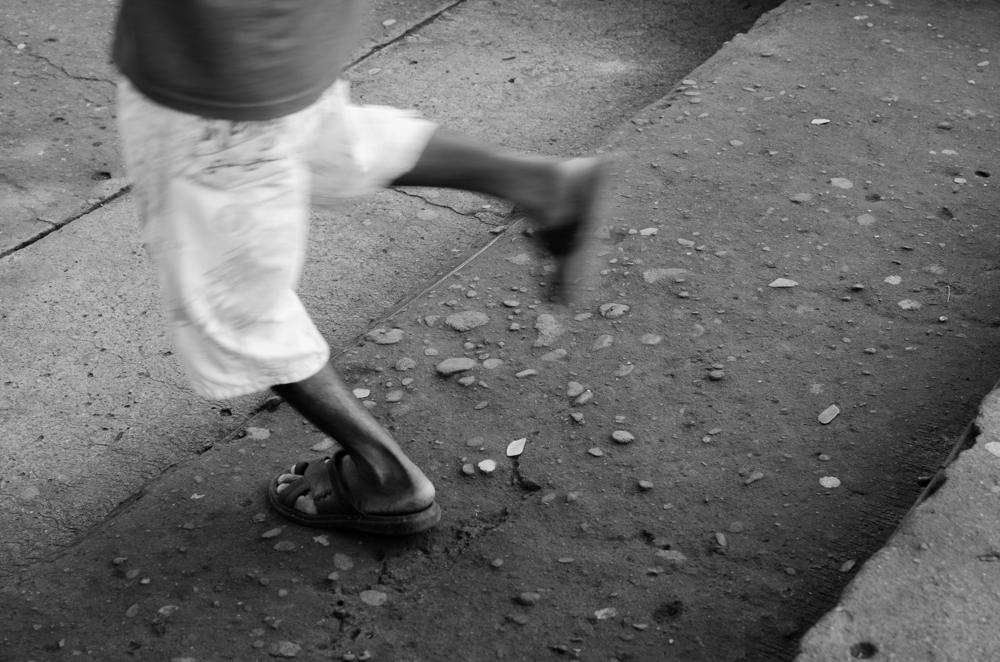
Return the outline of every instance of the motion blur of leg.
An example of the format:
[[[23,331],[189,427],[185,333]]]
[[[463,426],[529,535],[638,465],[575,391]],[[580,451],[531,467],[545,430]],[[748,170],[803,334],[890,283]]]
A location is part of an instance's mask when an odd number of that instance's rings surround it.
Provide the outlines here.
[[[553,283],[553,293],[558,300],[566,301],[572,298],[572,287],[583,275],[586,265],[586,246],[599,220],[599,206],[606,165],[600,158],[582,158],[563,160],[517,154],[481,144],[439,128],[431,137],[413,168],[392,182],[395,186],[422,186],[461,189],[491,195],[509,200],[519,206],[535,221],[542,242],[557,260],[557,270]]]

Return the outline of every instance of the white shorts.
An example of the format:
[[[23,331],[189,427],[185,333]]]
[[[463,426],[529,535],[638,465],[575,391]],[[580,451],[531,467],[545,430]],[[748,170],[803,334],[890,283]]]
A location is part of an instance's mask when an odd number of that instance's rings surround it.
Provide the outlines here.
[[[411,112],[388,107],[350,105],[347,84],[339,81],[314,105],[295,114],[269,121],[244,122],[210,119],[175,111],[150,101],[125,80],[118,87],[118,121],[125,160],[141,222],[144,242],[159,271],[162,292],[177,354],[197,393],[211,399],[229,398],[299,381],[317,373],[329,359],[329,348],[295,294],[305,255],[310,205],[358,195],[386,186],[414,166],[436,126]]]

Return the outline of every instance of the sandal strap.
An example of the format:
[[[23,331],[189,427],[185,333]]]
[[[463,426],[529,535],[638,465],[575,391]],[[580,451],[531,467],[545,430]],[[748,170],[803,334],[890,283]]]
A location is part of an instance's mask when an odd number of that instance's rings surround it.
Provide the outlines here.
[[[326,464],[326,471],[322,472],[322,479],[319,493],[313,492],[314,502],[319,512],[323,512],[322,502],[333,493],[339,506],[338,511],[347,511],[352,514],[359,515],[364,515],[356,506],[353,498],[344,482],[341,472],[341,464],[348,454],[344,449],[337,451],[334,455]]]

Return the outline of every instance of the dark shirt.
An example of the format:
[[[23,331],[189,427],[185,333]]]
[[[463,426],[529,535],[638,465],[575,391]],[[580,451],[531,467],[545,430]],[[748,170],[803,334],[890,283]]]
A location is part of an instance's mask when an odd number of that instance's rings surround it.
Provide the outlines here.
[[[338,77],[360,36],[361,0],[122,0],[116,26],[112,53],[115,64],[140,92],[161,104],[180,111],[207,117],[235,120],[267,120],[293,113],[312,104]]]

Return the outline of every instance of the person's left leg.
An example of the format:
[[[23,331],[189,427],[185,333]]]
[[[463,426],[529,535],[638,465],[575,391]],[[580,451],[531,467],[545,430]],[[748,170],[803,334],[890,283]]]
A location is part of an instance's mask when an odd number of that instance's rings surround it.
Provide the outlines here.
[[[434,503],[435,491],[430,481],[409,459],[391,436],[359,401],[331,364],[327,363],[317,374],[299,382],[274,386],[273,390],[322,432],[336,440],[350,454],[337,469],[357,510],[367,514],[396,515],[424,511]],[[318,496],[308,491],[295,498],[294,507],[307,514],[317,514]],[[293,472],[279,476],[276,491],[282,494],[300,475]]]

